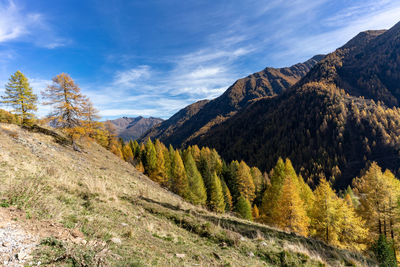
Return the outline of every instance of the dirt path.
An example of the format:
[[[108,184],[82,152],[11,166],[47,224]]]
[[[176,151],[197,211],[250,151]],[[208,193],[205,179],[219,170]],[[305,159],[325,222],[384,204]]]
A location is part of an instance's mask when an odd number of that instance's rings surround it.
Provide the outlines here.
[[[0,208],[0,266],[9,266],[13,267],[19,266],[23,266],[30,263],[32,259],[31,253],[43,238],[52,236],[62,240],[68,240],[77,243],[84,243],[83,234],[76,230],[66,229],[62,225],[53,223],[49,221],[39,221],[32,219],[26,219],[26,214],[22,211],[12,207],[10,208]]]

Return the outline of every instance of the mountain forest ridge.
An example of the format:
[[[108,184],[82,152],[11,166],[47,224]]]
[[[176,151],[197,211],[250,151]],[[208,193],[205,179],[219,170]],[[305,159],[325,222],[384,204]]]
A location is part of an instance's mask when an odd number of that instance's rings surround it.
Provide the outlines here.
[[[340,48],[324,57],[318,56],[303,64],[296,64],[303,70],[293,75],[293,67],[276,70],[269,68],[237,81],[221,96],[213,100],[197,102],[180,111],[169,119],[156,126],[142,137],[142,141],[149,137],[159,138],[163,143],[183,146],[196,144],[215,148],[228,161],[241,159],[264,170],[271,170],[279,156],[291,158],[296,170],[309,179],[310,184],[318,181],[319,175],[335,178],[335,188],[344,188],[372,161],[377,161],[381,166],[399,174],[400,154],[398,110],[400,75],[400,22],[388,30],[368,31],[360,33]],[[271,75],[274,71],[280,74],[278,80],[276,75]],[[274,87],[264,85],[280,84]]]

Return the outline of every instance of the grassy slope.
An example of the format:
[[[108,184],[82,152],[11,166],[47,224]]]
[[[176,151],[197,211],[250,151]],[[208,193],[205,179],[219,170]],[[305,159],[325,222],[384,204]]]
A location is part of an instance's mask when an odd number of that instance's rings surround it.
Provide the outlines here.
[[[46,219],[61,223],[68,228],[76,228],[83,232],[85,239],[105,243],[108,250],[106,254],[107,265],[132,266],[166,265],[205,266],[216,265],[235,266],[320,266],[324,264],[335,266],[365,266],[374,264],[357,254],[335,249],[319,242],[225,215],[220,216],[186,203],[179,197],[161,188],[139,172],[131,165],[122,161],[96,144],[83,144],[83,152],[75,152],[72,148],[55,143],[51,136],[26,131],[14,125],[0,124],[0,199],[4,205],[8,204],[20,207],[29,216],[41,220]],[[59,266],[61,262],[66,263],[68,257],[58,257],[52,265]],[[95,248],[89,248],[95,242],[88,242],[84,249],[93,251],[90,257],[94,258]],[[37,251],[40,258],[40,253],[46,251],[49,256],[41,262],[51,262],[47,247]],[[55,242],[47,242],[56,247]],[[86,262],[94,260],[87,257]]]

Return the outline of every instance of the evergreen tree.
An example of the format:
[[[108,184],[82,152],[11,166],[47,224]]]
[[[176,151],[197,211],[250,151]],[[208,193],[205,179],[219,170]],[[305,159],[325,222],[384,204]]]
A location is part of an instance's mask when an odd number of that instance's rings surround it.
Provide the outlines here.
[[[380,267],[393,267],[397,266],[397,261],[395,256],[393,247],[391,243],[387,241],[386,237],[384,235],[380,235],[377,241],[373,244],[372,249],[374,251],[375,255]]]
[[[88,136],[92,138],[96,138],[97,130],[101,128],[102,123],[98,121],[100,118],[99,114],[98,116],[99,111],[95,108],[94,107],[91,101],[87,98],[83,98],[81,110],[81,119],[82,135],[84,135]],[[133,154],[132,157],[133,159]]]
[[[192,203],[198,205],[205,205],[206,203],[207,198],[207,194],[205,186],[201,175],[197,168],[196,164],[193,158],[191,153],[189,152],[190,153],[185,153],[184,162],[189,184],[190,193],[190,197],[189,198]]]
[[[211,210],[216,212],[223,213],[225,210],[224,196],[223,194],[222,187],[220,179],[217,175],[215,171],[211,176],[210,182],[209,193],[210,191],[210,196],[208,200],[208,205],[210,209]]]
[[[171,188],[173,192],[179,195],[184,198],[188,198],[189,196],[189,186],[187,177],[183,162],[178,150],[175,150],[172,166],[172,175]]]
[[[277,200],[277,204],[274,211],[275,225],[279,227],[288,231],[295,232],[304,236],[307,236],[308,232],[309,220],[305,210],[304,203],[300,197],[299,191],[296,185],[296,178],[292,176],[286,176],[282,188],[281,192]]]
[[[32,89],[29,84],[28,80],[19,70],[13,75],[11,76],[8,82],[5,87],[5,95],[1,97],[3,99],[2,103],[11,105],[13,108],[12,113],[16,114],[21,120],[23,125],[31,123],[34,118],[33,111],[37,110],[36,102],[37,104],[37,96],[33,93]]]
[[[252,211],[251,205],[248,199],[247,200],[244,196],[240,196],[237,201],[235,206],[235,210],[237,213],[239,217],[252,221],[253,220]]]

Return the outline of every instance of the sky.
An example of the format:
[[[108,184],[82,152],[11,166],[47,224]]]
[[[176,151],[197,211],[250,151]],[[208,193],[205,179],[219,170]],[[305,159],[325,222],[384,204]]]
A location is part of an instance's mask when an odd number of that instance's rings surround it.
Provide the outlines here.
[[[63,72],[68,73],[92,101],[104,120],[126,116],[160,117],[166,119],[187,105],[199,100],[215,98],[221,94],[236,80],[268,67],[282,67],[305,61],[314,55],[332,52],[361,31],[372,29],[388,29],[400,20],[400,0],[311,0],[144,0],[58,0],[54,1],[34,0],[0,0],[0,95],[8,79],[15,71],[20,70],[27,76],[34,91],[38,95],[50,84],[53,77]],[[40,106],[37,116],[43,117],[50,111],[48,106]]]

